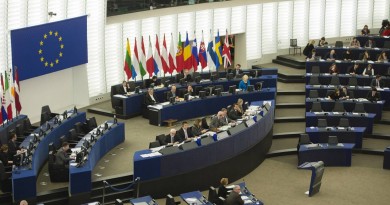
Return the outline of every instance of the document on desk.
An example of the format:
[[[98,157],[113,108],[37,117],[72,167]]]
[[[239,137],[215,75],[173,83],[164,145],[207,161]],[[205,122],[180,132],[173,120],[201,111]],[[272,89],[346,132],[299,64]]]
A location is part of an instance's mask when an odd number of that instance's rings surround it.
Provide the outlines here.
[[[151,153],[147,154],[143,154],[139,155],[143,158],[146,158],[158,156],[161,156],[162,154],[158,152],[153,152]]]
[[[271,107],[272,105],[272,101],[263,101],[263,105],[266,105],[268,103]]]
[[[249,199],[248,196],[243,195],[241,196],[242,200],[248,200]]]
[[[251,204],[252,202],[252,200],[244,200],[244,204]]]
[[[78,148],[71,148],[71,150],[73,153],[80,152],[81,151],[81,147],[76,147]]]
[[[132,203],[135,205],[150,205],[146,202],[135,202],[137,203]]]
[[[127,97],[127,96],[119,94],[115,94],[117,95],[114,95],[114,97],[123,98],[121,99],[126,99]]]
[[[79,163],[74,162],[70,163],[70,166],[75,166],[73,167],[77,166],[77,164]]]

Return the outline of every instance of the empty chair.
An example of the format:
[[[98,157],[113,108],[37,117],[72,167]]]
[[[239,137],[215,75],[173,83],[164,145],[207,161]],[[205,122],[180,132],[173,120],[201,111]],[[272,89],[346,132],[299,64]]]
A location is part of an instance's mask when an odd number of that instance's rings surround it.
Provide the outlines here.
[[[343,42],[341,41],[336,41],[335,43],[335,47],[337,47],[342,48],[343,46]]]
[[[83,136],[86,135],[85,127],[83,123],[79,122],[77,122],[76,124],[75,122],[74,128],[76,132],[79,136]]]
[[[322,112],[321,103],[319,102],[313,102],[311,110],[311,112]]]
[[[217,85],[216,84],[215,89],[221,89],[221,92],[225,91],[224,90],[223,85]]]
[[[169,194],[166,196],[166,205],[176,205],[180,204],[180,201],[176,202],[173,196]]]
[[[339,77],[337,76],[332,76],[330,84],[331,85],[339,86],[340,84]]]
[[[328,139],[328,144],[331,145],[337,145],[338,144],[338,140],[337,136],[329,136]]]
[[[327,120],[325,119],[318,119],[317,127],[327,127]]]
[[[71,141],[75,142],[79,141],[82,137],[78,135],[75,129],[70,129],[72,130],[69,130],[68,140]]]
[[[160,145],[160,143],[157,139],[156,141],[150,142],[149,145],[149,149],[152,148],[159,147]]]
[[[326,96],[324,97],[328,97],[332,95],[331,94],[335,91],[331,90],[327,90]]]
[[[318,95],[318,91],[316,90],[310,90],[309,93],[309,98],[318,98],[319,96]]]
[[[41,113],[40,125],[43,125],[44,124],[51,119],[50,113],[46,112],[42,112],[44,113]]]
[[[357,103],[356,102],[355,107],[353,112],[361,113],[365,113],[366,112],[364,108],[364,104],[362,103]]]
[[[314,74],[320,74],[320,67],[318,66],[312,66],[311,73]]]
[[[208,197],[208,201],[210,201],[212,203],[217,204],[218,196],[216,188],[215,188],[212,186],[209,187]]]
[[[311,76],[310,79],[309,84],[312,85],[320,85],[319,80],[317,76]]]
[[[350,126],[349,123],[349,119],[347,118],[341,118],[339,122],[339,127],[349,127]]]
[[[92,117],[86,120],[86,126],[87,132],[88,132],[96,128],[97,128],[97,124],[96,119],[95,117]]]
[[[161,144],[159,145],[164,145],[168,144],[165,142],[166,138],[166,135],[165,134],[161,134],[156,136],[156,141],[157,141]]]
[[[355,98],[354,95],[354,91],[348,91],[348,95],[350,99],[354,99]]]
[[[338,101],[336,101],[333,109],[333,112],[345,112],[344,104],[342,102]]]
[[[357,80],[358,79],[354,76],[350,78],[349,79],[348,85],[351,86],[357,86],[358,85]]]
[[[298,144],[300,145],[307,144],[311,144],[311,141],[308,134],[300,134],[300,136]]]

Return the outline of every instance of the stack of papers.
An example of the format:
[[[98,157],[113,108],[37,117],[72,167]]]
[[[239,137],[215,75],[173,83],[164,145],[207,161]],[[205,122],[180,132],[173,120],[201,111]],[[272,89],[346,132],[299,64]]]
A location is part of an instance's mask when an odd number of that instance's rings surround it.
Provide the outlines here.
[[[157,156],[161,156],[162,154],[158,152],[152,152],[152,153],[139,155],[143,158],[147,158]]]
[[[123,98],[127,98],[127,96],[118,94],[117,94],[115,95],[114,96],[114,97]]]

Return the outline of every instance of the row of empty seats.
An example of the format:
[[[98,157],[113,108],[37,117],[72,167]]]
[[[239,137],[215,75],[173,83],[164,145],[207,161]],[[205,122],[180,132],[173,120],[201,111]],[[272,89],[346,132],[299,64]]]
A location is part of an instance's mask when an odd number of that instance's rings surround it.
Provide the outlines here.
[[[344,107],[344,103],[339,101],[336,101],[334,106],[332,110],[330,111],[337,112],[346,112],[345,108]],[[313,112],[321,112],[325,111],[329,112],[329,110],[324,110],[322,107],[320,102],[313,102],[312,106],[310,111]],[[359,113],[366,113],[366,111],[363,103],[355,103],[355,104],[354,108],[352,112]]]

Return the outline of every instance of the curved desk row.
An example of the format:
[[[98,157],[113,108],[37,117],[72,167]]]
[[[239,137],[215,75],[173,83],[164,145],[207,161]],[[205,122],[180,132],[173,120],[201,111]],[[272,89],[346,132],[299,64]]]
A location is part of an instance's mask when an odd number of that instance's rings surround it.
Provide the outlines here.
[[[336,59],[338,59],[343,60],[343,56],[346,51],[349,50],[351,51],[351,59],[354,60],[361,60],[360,55],[361,54],[363,54],[367,50],[370,56],[370,60],[376,61],[377,59],[377,55],[384,51],[385,52],[389,55],[390,49],[384,48],[369,48],[361,47],[357,48],[351,47],[348,48],[344,47],[315,47],[316,51],[316,56],[318,55],[323,57],[325,60],[326,55],[332,50],[335,50],[336,54]],[[363,45],[360,46],[364,46],[364,43]]]
[[[229,94],[221,96],[210,96],[203,99],[193,99],[187,102],[179,102],[173,105],[166,105],[161,109],[154,109],[153,107],[149,108],[149,117],[151,124],[162,125],[165,120],[172,119],[176,119],[179,121],[185,120],[208,115],[215,114],[222,108],[237,102],[238,99],[241,98],[246,102],[250,102],[258,100],[274,100],[276,97],[276,88],[270,88],[268,89],[264,89],[261,91],[245,92],[241,92],[233,95]]]
[[[365,45],[368,40],[371,39],[375,42],[377,48],[383,48],[386,41],[390,41],[390,38],[386,38],[378,35],[375,36],[371,35],[359,35],[355,38],[359,41],[360,45]]]
[[[156,198],[163,197],[169,193],[176,195],[188,191],[208,188],[210,183],[219,181],[221,177],[227,177],[233,181],[247,174],[259,165],[264,159],[272,143],[272,132],[274,117],[274,101],[272,101],[272,105],[267,113],[253,125],[242,130],[224,139],[188,150],[178,152],[171,154],[154,156],[146,158],[140,155],[146,154],[150,154],[152,150],[145,150],[134,152],[134,178],[140,177],[140,195],[149,194]]]
[[[88,201],[92,187],[92,172],[94,168],[101,158],[112,149],[123,142],[124,142],[125,138],[124,123],[113,124],[112,122],[108,122],[109,130],[104,130],[104,132],[101,136],[97,137],[96,142],[94,142],[88,150],[88,156],[86,162],[79,167],[70,166],[69,171],[69,195],[72,196],[72,200],[74,200],[78,202],[83,201]],[[91,133],[96,132],[96,128],[82,138],[76,146],[76,148],[81,148],[85,140],[90,141]]]
[[[342,143],[355,143],[355,147],[358,148],[362,148],[362,140],[365,133],[366,128],[364,127],[306,127],[306,132],[309,136],[312,143],[327,143],[328,141],[328,137],[331,136],[336,136],[338,137],[338,141]]]
[[[144,98],[146,89],[143,90],[144,93],[136,94],[131,95],[127,97],[121,97],[113,96],[113,100],[121,101],[123,108],[123,113],[116,113],[128,117],[132,117],[138,115],[142,113],[142,108],[146,106],[144,106]],[[222,85],[225,91],[227,91],[230,85],[236,85],[238,88],[238,84],[241,79],[234,79],[229,81],[225,79],[226,80],[217,80],[213,82],[209,81],[201,83],[189,83],[193,86],[201,86],[206,87],[212,85]],[[277,75],[265,75],[267,76],[262,76],[255,78],[249,79],[251,84],[253,85],[257,82],[263,81],[263,88],[268,88],[272,87],[276,88]],[[171,88],[162,88],[155,89],[155,94],[159,102],[165,102],[164,96],[164,92],[169,91]],[[185,88],[187,87],[177,84],[176,83],[177,89]]]
[[[28,117],[25,115],[20,115],[1,125],[0,126],[0,144],[8,144],[9,132],[15,129],[18,124],[22,124],[23,126],[24,120]]]
[[[74,114],[68,111],[69,119],[63,120],[61,124],[54,124],[54,118],[49,121],[50,126],[54,129],[46,131],[46,134],[41,140],[41,141],[36,144],[36,148],[32,154],[31,164],[24,167],[20,167],[20,170],[14,171],[12,175],[13,191],[13,200],[15,201],[25,199],[34,199],[36,196],[36,180],[40,170],[42,166],[48,158],[49,148],[49,143],[59,144],[59,138],[63,135],[68,134],[69,130],[73,128],[75,123],[80,122],[86,122],[86,113],[82,112]],[[20,146],[28,147],[30,143],[35,137],[31,135],[24,140]],[[44,130],[46,130],[46,123],[40,127],[36,129],[33,133],[39,133],[41,128]]]
[[[327,143],[321,143],[317,145],[319,146],[315,146],[315,144],[307,146],[308,145],[301,145],[299,149],[298,156],[298,165],[307,162],[323,161],[325,166],[351,166],[352,150],[356,144],[350,143],[340,143],[337,145],[330,145]]]
[[[335,62],[331,61],[307,61],[306,64],[306,73],[312,73],[312,67],[315,66],[319,66],[320,70],[320,73],[329,73],[329,69],[332,64],[335,63],[338,69],[341,74],[349,73],[350,68],[355,64],[355,62],[349,61],[339,61]],[[389,69],[390,65],[390,63],[377,63],[373,62],[375,63],[371,63],[374,69],[375,74],[386,75]],[[361,61],[357,63],[359,63],[361,67],[365,68],[370,63]]]
[[[310,79],[314,77],[314,78],[317,77],[318,79],[319,84],[323,85],[327,85],[331,84],[331,81],[333,77],[338,77],[341,86],[342,85],[349,85],[350,80],[354,77],[356,78],[357,84],[359,86],[370,86],[373,79],[375,79],[375,76],[374,76],[352,75],[348,73],[346,74],[339,74],[335,76],[328,73],[324,74],[315,74],[310,73],[306,74],[306,84],[310,84]],[[390,85],[390,78],[384,77],[382,77],[382,81],[383,81],[385,85]],[[362,73],[364,68],[361,68],[361,72],[359,73]]]

